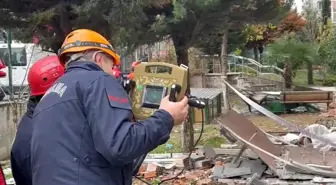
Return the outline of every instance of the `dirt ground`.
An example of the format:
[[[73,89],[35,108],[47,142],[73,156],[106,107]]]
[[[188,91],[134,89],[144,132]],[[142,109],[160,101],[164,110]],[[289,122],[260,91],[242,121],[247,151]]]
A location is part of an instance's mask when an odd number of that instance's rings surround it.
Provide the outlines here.
[[[288,121],[293,124],[304,127],[308,125],[314,124],[319,120],[330,119],[320,116],[320,113],[316,113],[312,114],[308,113],[303,113],[305,114],[288,114],[280,115],[280,116]],[[279,132],[288,131],[287,129],[281,126],[274,121],[267,117],[262,115],[252,115],[246,117],[253,122],[256,126],[267,132]]]
[[[281,126],[274,121],[267,117],[261,114],[255,113],[257,112],[251,113],[250,114],[247,105],[238,97],[234,95],[230,97],[230,103],[232,108],[233,106],[235,110],[239,110],[239,112],[244,113],[249,120],[250,120],[257,126],[263,130],[267,132],[281,132],[288,131],[287,129]],[[317,105],[320,109],[322,112],[316,113],[306,113],[286,114],[278,115],[293,124],[304,127],[308,125],[314,124],[319,120],[331,120],[336,119],[336,118],[329,118],[321,116],[320,117],[321,113],[325,111],[326,111],[326,105],[324,104],[317,104]]]

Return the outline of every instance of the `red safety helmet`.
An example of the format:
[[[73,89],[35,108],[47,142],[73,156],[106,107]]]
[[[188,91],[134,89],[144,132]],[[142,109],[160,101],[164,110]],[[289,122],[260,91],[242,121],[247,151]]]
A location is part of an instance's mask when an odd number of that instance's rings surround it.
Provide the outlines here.
[[[121,74],[121,72],[118,66],[114,66],[113,69],[113,75],[117,78],[119,78]]]
[[[2,168],[0,164],[0,185],[6,185],[6,181],[4,173]]]
[[[35,63],[32,66],[29,71],[28,76],[28,82],[30,87],[31,95],[32,96],[36,96],[45,94],[45,93],[53,84],[59,77],[63,75],[65,70],[63,66],[60,62],[58,56],[48,56],[39,60]]]
[[[2,69],[6,68],[6,65],[3,59],[0,58],[0,69]]]

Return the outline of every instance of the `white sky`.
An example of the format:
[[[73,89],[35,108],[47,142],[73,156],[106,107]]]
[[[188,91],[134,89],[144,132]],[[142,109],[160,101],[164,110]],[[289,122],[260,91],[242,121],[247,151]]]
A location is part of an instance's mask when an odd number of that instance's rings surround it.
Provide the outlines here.
[[[303,0],[294,0],[294,6],[297,10],[299,14],[300,13],[302,12]]]

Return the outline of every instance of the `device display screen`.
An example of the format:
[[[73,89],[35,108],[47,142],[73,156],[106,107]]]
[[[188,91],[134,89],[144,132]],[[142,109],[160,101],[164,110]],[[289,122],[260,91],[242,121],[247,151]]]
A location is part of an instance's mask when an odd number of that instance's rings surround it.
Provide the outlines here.
[[[142,107],[151,108],[155,108],[155,109],[159,108],[161,100],[165,97],[167,89],[165,88],[167,87],[157,86],[147,85],[144,90]]]

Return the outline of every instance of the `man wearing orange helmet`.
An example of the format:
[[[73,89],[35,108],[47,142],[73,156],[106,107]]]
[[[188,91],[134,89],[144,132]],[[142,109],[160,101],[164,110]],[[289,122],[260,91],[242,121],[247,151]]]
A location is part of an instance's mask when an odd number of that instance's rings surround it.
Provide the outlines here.
[[[131,72],[127,77],[128,80],[133,80],[134,76],[134,70],[137,65],[141,64],[142,63],[137,61],[132,63]]]
[[[186,97],[180,102],[170,102],[167,97],[162,100],[159,109],[149,119],[134,123],[131,105],[127,94],[120,83],[113,75],[113,66],[120,64],[120,58],[111,45],[103,36],[91,30],[81,29],[72,32],[67,36],[59,53],[60,60],[66,65],[66,73],[60,78],[55,83],[49,90],[35,109],[33,121],[35,125],[32,140],[31,151],[32,157],[33,183],[35,185],[132,185],[133,160],[149,152],[167,141],[174,124],[179,124],[187,117],[188,109],[188,101]]]
[[[33,125],[32,118],[34,110],[37,104],[45,93],[60,76],[64,74],[64,68],[59,61],[58,56],[48,56],[37,61],[30,69],[28,73],[28,81],[30,88],[30,96],[27,107],[27,111],[20,121],[15,139],[12,147],[11,156],[11,165],[14,179],[17,185],[32,185],[32,179],[30,151],[31,138],[33,131]]]

